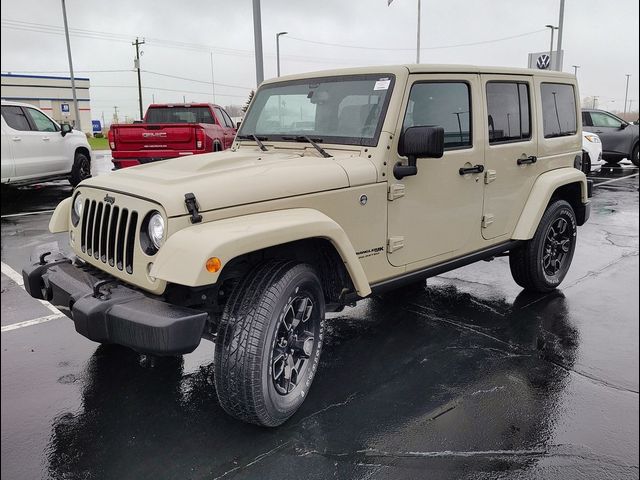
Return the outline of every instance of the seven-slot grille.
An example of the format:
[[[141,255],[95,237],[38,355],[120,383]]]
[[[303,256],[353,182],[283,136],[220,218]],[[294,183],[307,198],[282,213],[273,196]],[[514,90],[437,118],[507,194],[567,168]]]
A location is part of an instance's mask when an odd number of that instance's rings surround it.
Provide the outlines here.
[[[116,206],[105,202],[87,199],[84,205],[81,226],[81,251],[105,263],[131,274],[133,273],[133,263],[134,247],[137,230],[138,212]]]

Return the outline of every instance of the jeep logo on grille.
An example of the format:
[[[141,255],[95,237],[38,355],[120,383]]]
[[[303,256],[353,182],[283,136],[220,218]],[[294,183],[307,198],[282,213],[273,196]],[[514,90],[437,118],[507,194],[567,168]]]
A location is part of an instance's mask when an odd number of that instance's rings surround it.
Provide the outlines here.
[[[107,194],[106,196],[105,194],[104,201],[107,203],[113,205],[115,202],[115,197],[110,196]]]

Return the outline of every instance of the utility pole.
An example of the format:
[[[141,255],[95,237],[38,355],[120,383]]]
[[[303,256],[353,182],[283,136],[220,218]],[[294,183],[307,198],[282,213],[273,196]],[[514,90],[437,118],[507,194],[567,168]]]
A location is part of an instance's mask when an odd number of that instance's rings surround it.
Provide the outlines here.
[[[593,96],[592,99],[592,108],[594,109],[596,108],[598,96]]]
[[[74,111],[76,122],[76,126],[78,130],[81,130],[81,123],[78,104],[72,60],[67,18],[65,0],[61,0],[62,6],[65,34],[68,57],[73,102],[74,106]]]
[[[552,70],[554,69],[553,61],[555,57],[554,57],[553,53],[554,35],[554,31],[558,29],[559,28],[550,24],[548,24],[544,26],[551,29],[551,38],[549,52],[549,69]]]
[[[629,79],[631,75],[630,74],[626,74],[626,84],[625,95],[624,114],[628,113],[627,112],[627,103],[628,95]]]
[[[563,34],[564,12],[565,0],[560,0],[560,7],[558,27],[558,39],[557,52],[555,66],[555,70],[562,71],[563,67],[562,62],[562,44]]]
[[[143,120],[143,105],[142,94],[141,79],[140,56],[140,51],[139,46],[145,44],[144,40],[140,41],[137,36],[135,41],[131,44],[135,46],[136,52],[135,65],[137,72],[138,86],[139,104],[139,108],[140,120]]]
[[[215,105],[215,92],[214,73],[213,53],[211,50],[210,54],[210,58],[211,76],[212,90],[213,102]]]
[[[114,106],[114,114],[113,118],[114,118],[116,124],[119,123],[118,110],[118,106]]]
[[[577,70],[581,67],[578,65],[572,65],[572,66],[574,69],[574,75],[577,76]]]
[[[260,0],[253,0],[253,12],[254,34],[255,55],[256,69],[256,81],[258,86],[263,82],[264,78],[263,59],[262,38],[261,21]]]
[[[420,46],[421,18],[421,0],[418,0],[417,22],[417,40],[416,59],[416,63],[419,64],[420,62]]]
[[[276,43],[277,63],[277,77],[280,77],[280,44],[279,37],[283,35],[285,35],[289,32],[280,32],[276,34]]]

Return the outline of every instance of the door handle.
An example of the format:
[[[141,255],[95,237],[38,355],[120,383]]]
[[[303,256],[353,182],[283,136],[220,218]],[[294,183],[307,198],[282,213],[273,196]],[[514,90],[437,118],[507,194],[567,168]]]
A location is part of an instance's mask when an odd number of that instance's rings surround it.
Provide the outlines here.
[[[45,141],[50,141],[50,137],[42,137],[42,140]]]
[[[16,141],[21,141],[21,137],[15,136],[17,137],[12,137],[12,140],[18,142]]]
[[[484,172],[484,166],[482,165],[474,165],[473,167],[461,168],[459,170],[459,175],[462,175],[476,173],[480,173]]]
[[[535,156],[529,156],[525,158],[520,158],[517,160],[517,164],[520,165],[533,164],[537,162],[537,157]]]

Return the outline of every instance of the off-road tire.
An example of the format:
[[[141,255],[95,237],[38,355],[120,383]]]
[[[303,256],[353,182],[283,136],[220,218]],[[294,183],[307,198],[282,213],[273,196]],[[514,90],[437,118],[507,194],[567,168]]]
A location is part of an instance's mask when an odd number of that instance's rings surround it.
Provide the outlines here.
[[[81,152],[76,152],[74,159],[74,162],[69,180],[71,186],[75,188],[81,181],[91,177],[91,161],[89,157],[85,154]]]
[[[537,229],[532,239],[528,241],[523,245],[509,252],[509,262],[512,275],[517,284],[527,290],[541,292],[548,292],[557,288],[568,272],[575,250],[577,230],[577,223],[574,210],[569,203],[563,200],[556,200],[548,206],[540,221]],[[546,271],[544,262],[546,257],[547,238],[551,229],[561,218],[566,222],[567,236],[571,239],[567,249],[556,274],[550,274]]]
[[[639,151],[639,144],[636,144],[633,149],[632,151],[631,158],[632,163],[637,167],[640,166]]]
[[[311,266],[291,261],[268,261],[253,270],[234,288],[224,309],[219,325],[214,354],[214,380],[220,405],[230,415],[246,422],[271,427],[280,425],[292,416],[301,405],[306,397],[317,368],[323,343],[325,304],[320,280]],[[274,353],[278,347],[276,341],[285,319],[287,308],[301,295],[308,295],[314,307],[308,320],[314,333],[313,347],[293,389],[287,395],[277,391],[275,378]]]

